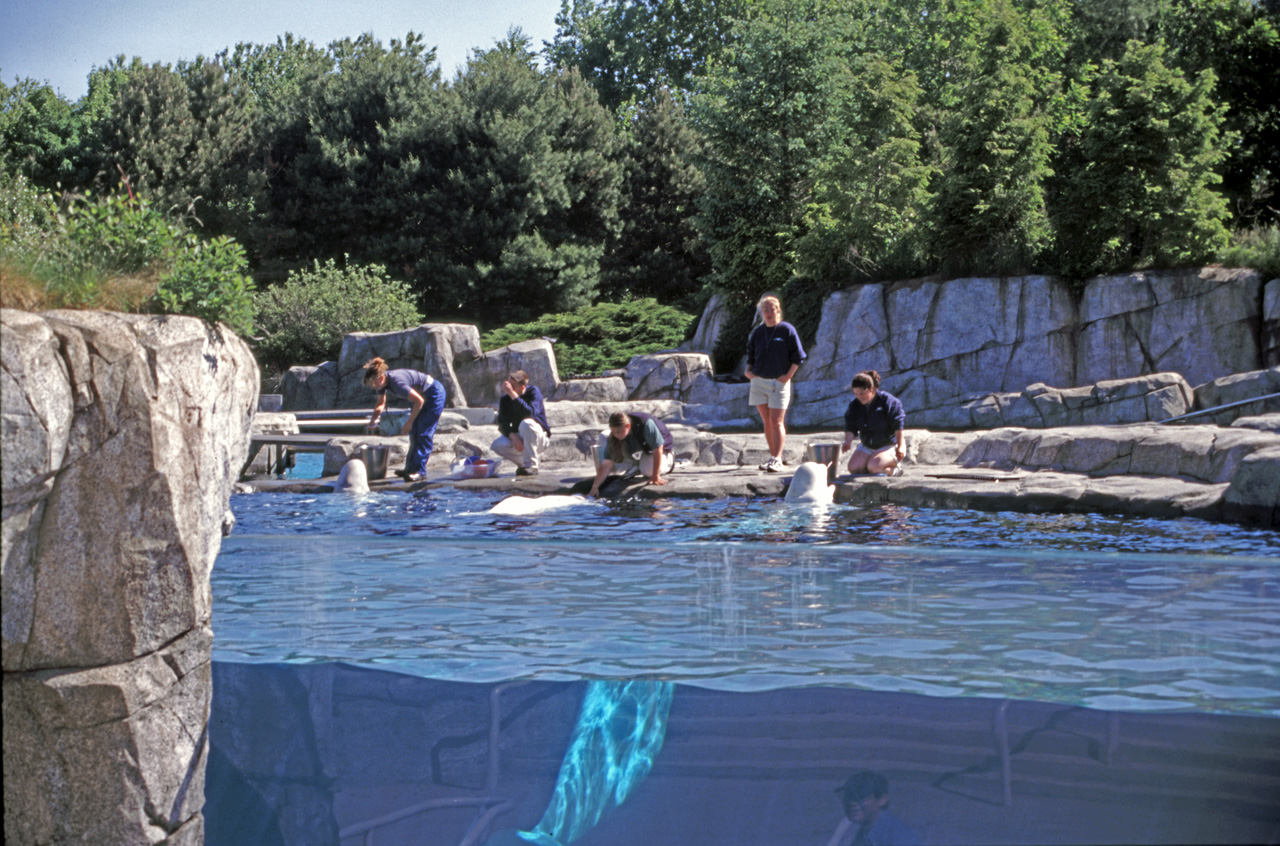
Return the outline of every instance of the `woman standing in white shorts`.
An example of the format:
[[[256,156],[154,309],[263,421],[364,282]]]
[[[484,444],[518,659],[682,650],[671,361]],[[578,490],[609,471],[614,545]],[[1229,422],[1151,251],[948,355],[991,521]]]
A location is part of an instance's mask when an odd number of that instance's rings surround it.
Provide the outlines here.
[[[770,458],[758,468],[768,472],[781,472],[784,467],[782,457],[785,440],[785,416],[791,395],[791,380],[806,355],[795,327],[783,321],[781,304],[776,296],[766,295],[759,301],[757,308],[763,322],[752,331],[748,338],[746,376],[750,381],[749,404],[756,406],[761,416]]]

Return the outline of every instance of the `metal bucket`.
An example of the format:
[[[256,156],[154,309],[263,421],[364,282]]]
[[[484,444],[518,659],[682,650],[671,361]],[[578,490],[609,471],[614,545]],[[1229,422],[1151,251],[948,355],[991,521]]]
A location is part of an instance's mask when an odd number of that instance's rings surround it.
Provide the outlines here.
[[[837,443],[808,444],[806,451],[806,461],[828,465],[828,481],[833,483],[836,475],[836,467],[838,463],[841,451],[841,445]]]
[[[368,480],[385,479],[388,467],[389,446],[377,446],[365,445],[360,448],[359,457],[366,466]]]
[[[258,410],[264,412],[277,412],[281,411],[283,403],[283,394],[261,394],[259,400],[259,406]]]
[[[594,444],[591,448],[591,452],[594,465],[598,472],[601,465],[602,461],[608,457],[608,445]]]

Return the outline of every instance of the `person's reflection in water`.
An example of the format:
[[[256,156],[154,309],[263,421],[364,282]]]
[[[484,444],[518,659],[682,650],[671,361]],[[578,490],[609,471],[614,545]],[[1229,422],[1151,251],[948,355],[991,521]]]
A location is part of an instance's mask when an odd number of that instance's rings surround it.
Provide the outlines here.
[[[888,781],[883,775],[872,771],[859,771],[835,790],[842,802],[847,821],[841,822],[827,846],[918,846],[920,839],[911,827],[887,809],[888,801]]]

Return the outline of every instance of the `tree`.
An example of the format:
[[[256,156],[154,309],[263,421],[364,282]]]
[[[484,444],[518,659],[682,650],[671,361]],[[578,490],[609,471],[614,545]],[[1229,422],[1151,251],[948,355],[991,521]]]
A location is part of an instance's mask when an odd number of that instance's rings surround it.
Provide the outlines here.
[[[943,158],[931,215],[933,250],[946,273],[1011,273],[1027,271],[1048,242],[1050,234],[1044,196],[1044,181],[1051,173],[1047,117],[1037,103],[1030,40],[1018,12],[1006,2],[993,2],[978,51],[968,62],[959,82],[957,106],[945,115],[940,135]]]
[[[613,112],[628,103],[652,97],[663,87],[689,94],[711,58],[723,55],[729,43],[732,21],[745,10],[748,0],[564,0],[556,20],[558,29],[554,41],[545,46],[547,58],[555,67],[576,68],[597,91],[602,103]]]
[[[603,295],[613,300],[623,291],[629,296],[652,297],[664,302],[692,307],[711,263],[704,243],[692,224],[697,204],[706,183],[693,161],[701,146],[681,104],[663,87],[636,108],[627,143],[627,161],[621,232],[610,244],[602,265]]]
[[[608,112],[599,105],[594,91],[575,70],[540,72],[526,38],[516,30],[492,49],[473,56],[452,87],[451,135],[443,146],[442,179],[424,198],[430,220],[413,274],[426,307],[492,324],[569,310],[594,300],[605,243],[617,231],[621,176],[616,131]]]
[[[52,188],[75,172],[74,158],[79,144],[80,124],[73,112],[72,106],[47,85],[23,78],[10,87],[0,81],[0,168],[10,173],[20,173],[39,187]]]
[[[804,213],[810,200],[811,166],[819,139],[818,128],[824,124],[824,79],[831,71],[833,39],[829,35],[833,28],[831,8],[821,0],[762,0],[738,26],[728,57],[713,64],[703,92],[694,99],[693,116],[706,141],[700,164],[708,182],[697,221],[708,243],[713,265],[712,283],[739,301],[752,301],[766,290],[779,289],[789,281],[795,270],[796,245],[805,232]]]
[[[798,246],[801,273],[833,281],[854,278],[884,278],[889,275],[911,275],[922,270],[918,227],[929,202],[928,184],[935,169],[923,159],[919,132],[914,125],[920,93],[915,77],[878,53],[865,53],[836,69],[827,79],[832,112],[822,132],[828,137],[814,167],[814,198],[806,213],[808,230]]]
[[[1205,261],[1228,242],[1226,200],[1212,189],[1221,179],[1216,170],[1223,160],[1222,107],[1211,99],[1215,76],[1209,69],[1191,79],[1164,64],[1165,48],[1131,40],[1121,60],[1104,62],[1087,109],[1087,120],[1054,203],[1058,245],[1064,271],[1073,277],[1142,266],[1174,266]]]

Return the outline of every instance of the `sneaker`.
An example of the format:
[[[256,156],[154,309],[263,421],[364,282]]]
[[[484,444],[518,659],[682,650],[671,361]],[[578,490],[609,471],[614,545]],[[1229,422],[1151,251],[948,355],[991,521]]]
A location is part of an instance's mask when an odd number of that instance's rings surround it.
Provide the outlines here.
[[[518,467],[515,474],[517,476],[536,476],[538,472],[537,468],[532,469],[523,467]]]
[[[395,474],[400,477],[406,482],[415,482],[424,479],[426,474],[410,472],[404,469],[395,471]]]
[[[783,472],[785,466],[781,460],[777,458],[771,458],[770,460],[765,468],[766,472],[775,473],[779,473]]]
[[[757,466],[760,471],[767,471],[775,460],[775,459],[771,457],[765,462]]]

